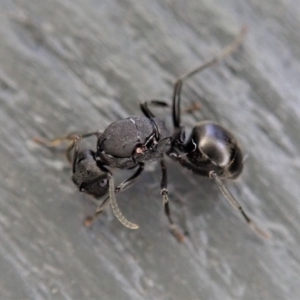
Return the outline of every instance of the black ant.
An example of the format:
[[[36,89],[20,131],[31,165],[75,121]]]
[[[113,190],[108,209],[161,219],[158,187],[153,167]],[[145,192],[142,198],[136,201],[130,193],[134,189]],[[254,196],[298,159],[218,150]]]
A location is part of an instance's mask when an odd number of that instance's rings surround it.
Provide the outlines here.
[[[166,107],[170,105],[163,101],[153,100],[141,104],[141,109],[144,115],[143,117],[134,116],[114,122],[102,132],[99,131],[85,134],[70,134],[51,140],[33,139],[37,142],[49,147],[53,147],[64,141],[70,141],[70,145],[66,151],[67,158],[72,164],[72,180],[80,191],[93,196],[98,199],[108,193],[108,195],[97,208],[94,215],[86,219],[85,225],[89,226],[103,210],[109,199],[114,214],[123,225],[131,229],[137,229],[138,225],[129,222],[122,214],[118,207],[116,200],[116,195],[133,184],[136,179],[143,171],[145,162],[159,160],[162,172],[161,191],[165,213],[168,218],[172,232],[180,242],[185,237],[176,229],[170,213],[167,185],[167,173],[164,156],[166,155],[178,162],[193,173],[214,179],[224,196],[235,209],[239,210],[250,228],[263,237],[268,238],[270,234],[262,230],[250,219],[241,206],[221,181],[225,179],[235,179],[241,174],[243,167],[243,154],[233,134],[219,124],[209,121],[198,122],[193,129],[190,137],[186,141],[184,128],[181,123],[180,118],[181,114],[180,101],[182,86],[184,80],[217,63],[233,53],[242,43],[247,30],[243,28],[237,38],[217,55],[196,68],[177,79],[174,85],[173,101],[172,106],[173,132],[168,130],[163,119],[156,118],[147,105]],[[127,169],[137,168],[135,173],[116,188],[110,168]],[[87,150],[80,150],[79,145],[81,140],[91,136],[97,136],[97,151]],[[73,156],[70,154],[73,149]]]

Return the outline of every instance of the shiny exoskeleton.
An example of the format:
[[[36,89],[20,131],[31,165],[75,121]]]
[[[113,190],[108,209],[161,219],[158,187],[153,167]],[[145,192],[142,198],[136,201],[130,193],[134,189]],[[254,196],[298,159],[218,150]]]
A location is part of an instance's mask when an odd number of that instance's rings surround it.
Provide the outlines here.
[[[191,164],[191,170],[195,173],[200,175],[209,177],[211,172],[215,172],[220,178],[229,179],[233,179],[238,177],[242,171],[243,167],[243,157],[242,152],[234,136],[226,129],[219,124],[209,121],[204,121],[196,124],[192,131],[191,135],[183,147],[178,147],[186,154],[185,156],[186,160]]]
[[[102,132],[95,132],[84,134],[71,134],[49,141],[34,139],[39,143],[52,147],[65,140],[70,140],[70,145],[67,150],[67,156],[72,165],[73,172],[72,179],[79,190],[95,197],[100,198],[108,193],[108,195],[98,207],[94,215],[86,220],[86,225],[90,225],[103,210],[109,199],[111,206],[118,220],[125,226],[132,229],[139,228],[136,224],[131,223],[123,216],[118,207],[115,196],[133,184],[135,180],[142,172],[147,161],[160,160],[162,174],[161,183],[161,191],[165,212],[167,216],[173,233],[179,241],[183,241],[183,236],[176,228],[170,214],[167,186],[167,171],[164,156],[168,156],[195,174],[208,177],[214,179],[224,196],[235,209],[239,210],[250,227],[263,237],[269,237],[268,233],[259,228],[246,214],[241,206],[224,185],[221,179],[233,179],[239,176],[243,168],[243,155],[241,149],[232,133],[219,124],[211,121],[198,122],[193,129],[189,138],[185,139],[185,130],[180,121],[181,113],[181,91],[184,80],[218,62],[234,52],[240,46],[246,31],[244,27],[240,35],[218,55],[177,79],[174,85],[172,108],[173,131],[168,130],[163,119],[156,118],[149,108],[149,105],[165,107],[170,105],[163,101],[153,100],[141,104],[141,109],[144,115],[143,117],[134,116],[114,122]],[[136,169],[134,174],[115,188],[111,170],[112,168],[125,169]],[[97,151],[87,150],[80,150],[79,144],[82,139],[93,135],[97,137]]]

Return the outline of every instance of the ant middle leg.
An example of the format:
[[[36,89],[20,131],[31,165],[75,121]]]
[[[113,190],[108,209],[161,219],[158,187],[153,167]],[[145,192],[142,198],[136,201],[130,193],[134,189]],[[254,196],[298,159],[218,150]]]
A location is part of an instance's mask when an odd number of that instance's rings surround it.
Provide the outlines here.
[[[54,148],[58,146],[62,143],[64,142],[68,142],[70,143],[66,150],[65,151],[65,155],[69,163],[72,164],[73,161],[71,153],[75,145],[75,142],[77,138],[83,139],[91,136],[95,136],[97,137],[102,133],[99,131],[94,131],[96,132],[86,133],[84,134],[72,133],[52,139],[46,139],[38,137],[33,137],[33,141],[39,144],[48,148]]]
[[[168,191],[167,188],[167,171],[164,157],[162,157],[160,161],[161,169],[162,173],[161,186],[161,193],[163,200],[164,210],[169,222],[171,232],[178,242],[183,242],[183,241],[185,237],[177,227],[177,226],[173,221],[172,216],[171,218],[171,213],[169,205]]]

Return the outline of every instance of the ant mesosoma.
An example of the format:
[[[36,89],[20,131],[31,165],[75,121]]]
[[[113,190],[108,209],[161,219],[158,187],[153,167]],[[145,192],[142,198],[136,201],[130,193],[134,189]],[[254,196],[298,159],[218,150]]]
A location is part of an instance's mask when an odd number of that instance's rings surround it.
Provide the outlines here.
[[[89,226],[103,210],[109,200],[113,211],[119,221],[125,226],[131,229],[137,229],[138,225],[131,223],[123,216],[116,202],[116,195],[132,185],[136,179],[143,171],[145,162],[159,160],[162,172],[161,191],[165,213],[169,220],[171,231],[180,242],[184,237],[177,229],[172,219],[169,207],[169,202],[167,186],[167,173],[164,155],[168,156],[195,174],[208,177],[214,180],[225,197],[234,208],[240,212],[250,228],[263,237],[268,238],[270,234],[262,230],[250,219],[241,206],[221,181],[225,179],[236,179],[243,170],[243,154],[234,136],[226,129],[217,123],[209,121],[203,121],[196,124],[189,138],[185,140],[185,130],[180,121],[181,113],[180,107],[182,84],[188,78],[217,63],[231,54],[241,45],[247,30],[243,28],[237,38],[217,55],[196,68],[177,79],[174,85],[173,100],[172,106],[173,132],[169,131],[165,125],[165,121],[155,117],[147,105],[164,107],[169,106],[165,101],[155,100],[142,103],[141,107],[144,117],[135,116],[117,121],[109,125],[103,132],[99,131],[85,134],[69,134],[52,140],[34,139],[38,143],[50,147],[54,147],[64,141],[71,141],[66,151],[66,155],[72,166],[72,180],[79,190],[98,199],[107,194],[108,195],[97,208],[94,216],[86,218],[85,225]],[[110,168],[127,169],[136,169],[134,174],[115,188],[114,180]],[[79,145],[81,140],[91,136],[97,136],[97,151],[87,150],[80,150]]]

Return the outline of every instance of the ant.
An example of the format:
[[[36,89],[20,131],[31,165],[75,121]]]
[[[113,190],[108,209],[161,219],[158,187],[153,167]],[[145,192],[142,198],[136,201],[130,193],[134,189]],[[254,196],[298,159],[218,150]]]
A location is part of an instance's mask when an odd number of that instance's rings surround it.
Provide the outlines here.
[[[264,238],[270,238],[270,234],[259,228],[248,216],[240,204],[223,184],[222,179],[235,179],[241,174],[243,167],[243,155],[241,149],[232,133],[219,124],[211,121],[204,121],[197,123],[193,129],[189,138],[185,139],[185,130],[180,121],[181,113],[180,105],[182,85],[186,79],[217,63],[230,55],[240,47],[247,31],[247,27],[243,27],[236,39],[226,47],[217,55],[177,79],[174,85],[172,108],[173,133],[166,126],[164,120],[155,117],[148,105],[163,107],[170,106],[165,101],[153,100],[139,104],[144,115],[140,117],[134,116],[114,122],[107,127],[103,132],[99,131],[83,134],[70,134],[50,140],[46,140],[39,138],[33,138],[36,142],[48,147],[54,147],[64,141],[69,141],[70,144],[66,151],[67,160],[72,164],[72,180],[80,191],[99,199],[108,193],[108,195],[97,208],[93,216],[85,219],[85,225],[89,227],[104,209],[109,200],[113,211],[118,220],[126,227],[132,229],[137,229],[139,226],[127,220],[121,212],[116,201],[116,195],[131,186],[144,169],[145,162],[159,160],[162,174],[161,183],[161,192],[165,213],[168,219],[171,231],[179,242],[185,237],[177,228],[172,219],[170,211],[167,184],[167,172],[164,155],[166,155],[193,173],[202,176],[208,177],[214,180],[225,197],[234,208],[239,211],[251,229]],[[134,174],[115,188],[114,179],[110,169],[136,169]],[[81,140],[91,136],[97,136],[97,150],[80,150],[80,144]]]

